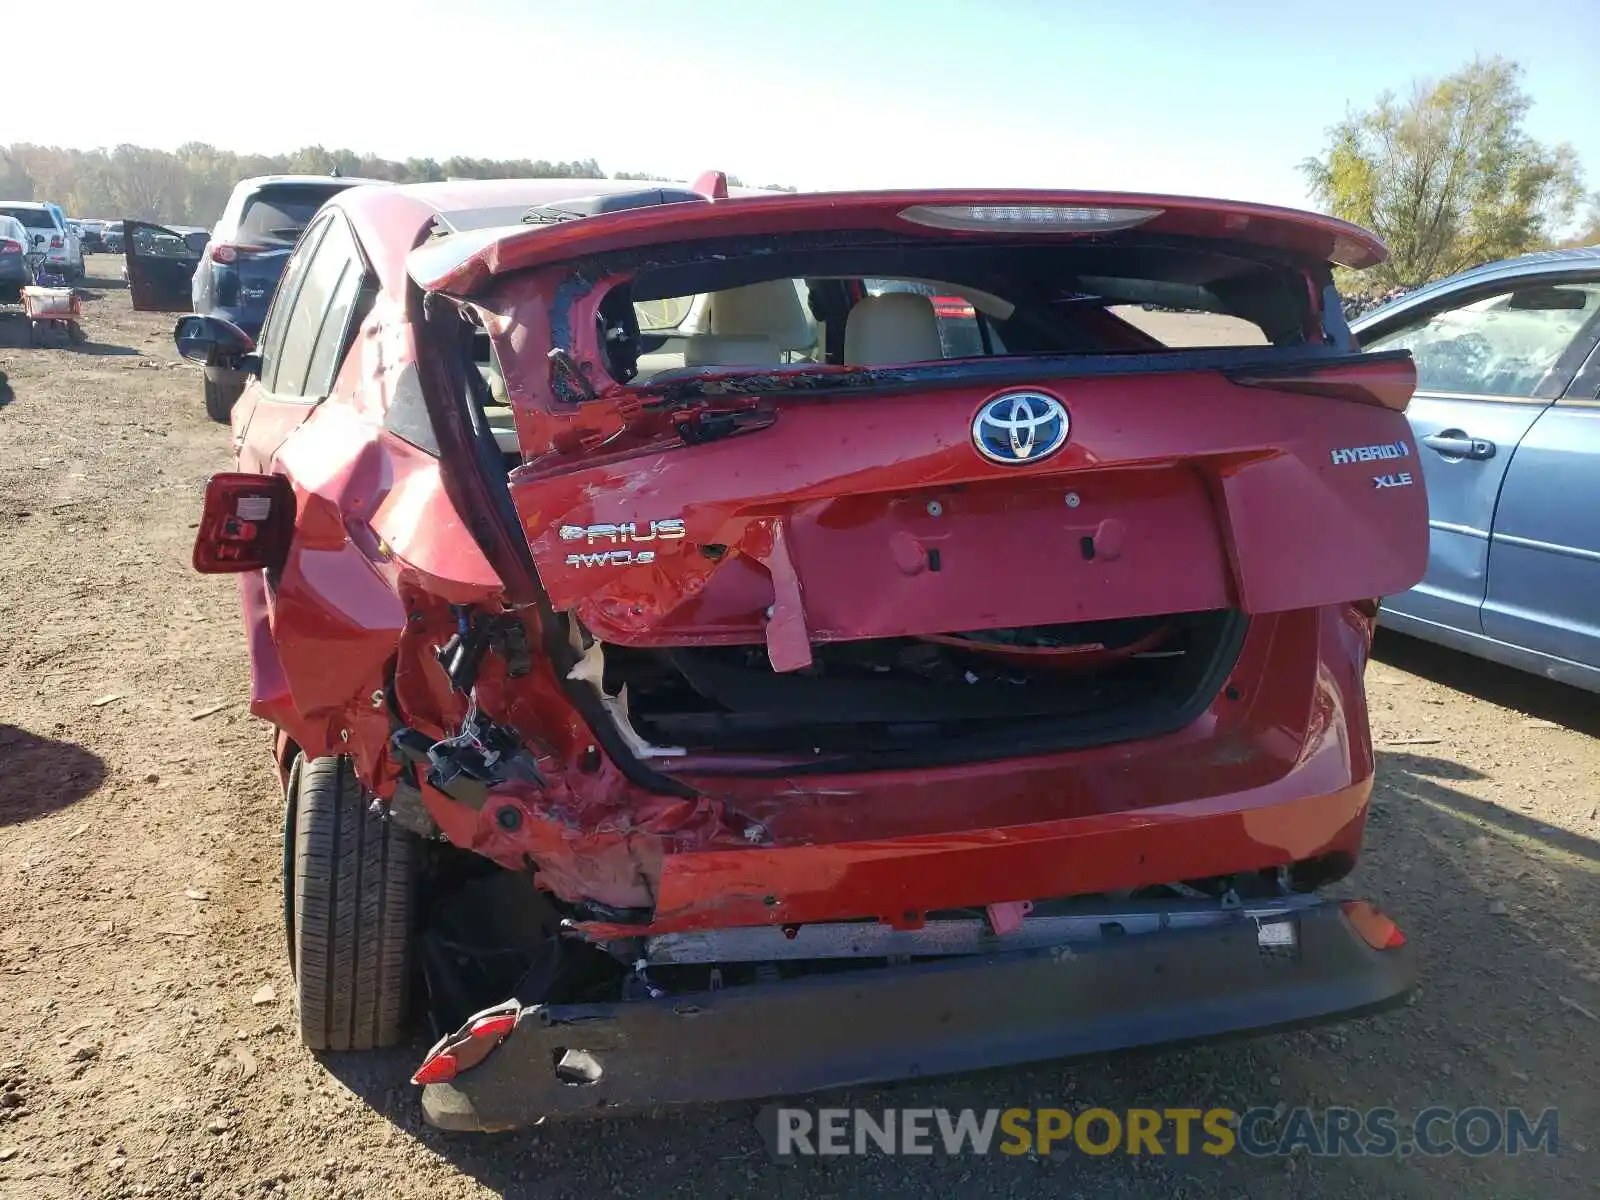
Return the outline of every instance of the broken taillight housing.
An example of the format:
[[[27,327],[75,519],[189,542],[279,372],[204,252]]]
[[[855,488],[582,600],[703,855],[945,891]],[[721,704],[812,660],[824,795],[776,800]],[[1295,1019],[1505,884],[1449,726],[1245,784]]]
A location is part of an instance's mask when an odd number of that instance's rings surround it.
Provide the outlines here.
[[[293,488],[286,476],[272,474],[223,473],[212,476],[207,483],[192,562],[199,573],[220,574],[282,568],[294,533],[296,504]]]
[[[466,1028],[455,1035],[441,1040],[431,1051],[412,1076],[412,1083],[419,1085],[446,1082],[454,1078],[462,1071],[478,1064],[515,1029],[518,1018],[517,1011],[503,1011],[479,1017],[470,1022]]]

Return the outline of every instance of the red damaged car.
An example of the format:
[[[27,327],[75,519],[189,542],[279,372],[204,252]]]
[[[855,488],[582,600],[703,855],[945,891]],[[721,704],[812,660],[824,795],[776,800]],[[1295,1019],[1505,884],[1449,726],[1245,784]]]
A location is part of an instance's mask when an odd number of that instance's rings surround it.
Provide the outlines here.
[[[439,1039],[415,1073],[429,1120],[452,1129],[507,1129],[551,1115],[788,1092],[1018,1062],[1344,1016],[1403,999],[1415,970],[1401,931],[1372,905],[1318,897],[1357,860],[1374,771],[1362,681],[1379,598],[1417,583],[1427,557],[1426,497],[1404,413],[1415,379],[1406,353],[1360,355],[1342,318],[1330,266],[1372,266],[1385,251],[1365,231],[1325,217],[1254,205],[1160,196],[1004,191],[735,195],[711,174],[689,189],[540,179],[351,189],[332,199],[298,241],[257,344],[218,318],[183,317],[175,335],[184,356],[254,376],[232,416],[238,471],[211,479],[194,554],[198,570],[239,573],[252,668],[251,711],[272,725],[286,793],[285,904],[304,1042],[328,1050],[391,1045],[424,1018]],[[1140,328],[1141,306],[1225,315],[1252,335],[1228,345],[1172,346]]]

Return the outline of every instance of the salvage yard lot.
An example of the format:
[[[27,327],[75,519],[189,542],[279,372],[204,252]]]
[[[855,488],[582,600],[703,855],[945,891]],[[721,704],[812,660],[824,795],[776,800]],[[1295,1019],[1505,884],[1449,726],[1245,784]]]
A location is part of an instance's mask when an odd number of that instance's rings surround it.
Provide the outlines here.
[[[732,1105],[600,1123],[571,1123],[504,1137],[451,1137],[424,1128],[408,1076],[424,1045],[375,1056],[314,1058],[296,1043],[281,916],[280,802],[264,727],[245,713],[246,661],[233,580],[195,576],[187,564],[203,479],[229,462],[228,433],[203,416],[198,374],[174,358],[167,319],[131,313],[113,258],[91,258],[84,348],[26,349],[22,321],[0,315],[0,1053],[0,1197],[185,1196],[780,1195],[797,1198],[862,1195],[1587,1196],[1600,1169],[1600,709],[1593,697],[1400,639],[1384,639],[1368,677],[1380,767],[1366,856],[1341,893],[1370,896],[1395,915],[1421,955],[1423,984],[1409,1008],[1347,1025],[1215,1045],[858,1090],[826,1102],[861,1107],[1234,1107],[1277,1105],[1559,1109],[1560,1154],[1372,1160],[1103,1158],[847,1159],[789,1165],[770,1161],[751,1122],[758,1105]]]

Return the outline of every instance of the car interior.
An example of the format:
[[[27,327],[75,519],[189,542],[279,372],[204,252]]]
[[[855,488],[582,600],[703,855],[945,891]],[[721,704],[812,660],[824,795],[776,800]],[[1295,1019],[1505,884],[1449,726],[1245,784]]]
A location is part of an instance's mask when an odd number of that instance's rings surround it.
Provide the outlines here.
[[[805,279],[781,278],[699,294],[633,304],[640,351],[634,361],[634,380],[643,384],[663,373],[710,369],[780,367],[833,361],[854,367],[932,361],[1002,351],[991,320],[1009,318],[1013,307],[1000,298],[960,286],[902,279]],[[488,335],[480,330],[475,339],[475,361],[494,401],[483,410],[503,454],[518,456],[514,424],[504,381]],[[836,352],[830,360],[827,316],[832,301],[843,301],[847,312]]]
[[[1042,248],[1014,245],[966,246],[764,246],[749,254],[734,246],[715,256],[664,253],[602,298],[598,312],[607,371],[616,382],[649,387],[726,371],[778,370],[809,365],[864,368],[1000,356],[1149,354],[1176,349],[1129,318],[1141,305],[1174,307],[1230,320],[1245,334],[1230,344],[1293,346],[1304,338],[1305,281],[1279,264],[1184,246]],[[520,461],[506,387],[488,336],[479,331],[475,361],[488,387],[483,416],[510,464]]]

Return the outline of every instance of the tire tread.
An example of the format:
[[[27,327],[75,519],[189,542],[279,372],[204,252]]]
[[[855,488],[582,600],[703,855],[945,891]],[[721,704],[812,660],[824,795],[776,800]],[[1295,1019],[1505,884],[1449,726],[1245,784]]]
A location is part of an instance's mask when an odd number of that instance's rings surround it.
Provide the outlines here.
[[[368,800],[347,758],[327,758],[304,761],[300,774],[294,837],[294,954],[302,1040],[314,1050],[361,1050],[394,1045],[403,1037],[411,969],[409,939],[418,851],[415,836],[368,812]]]

